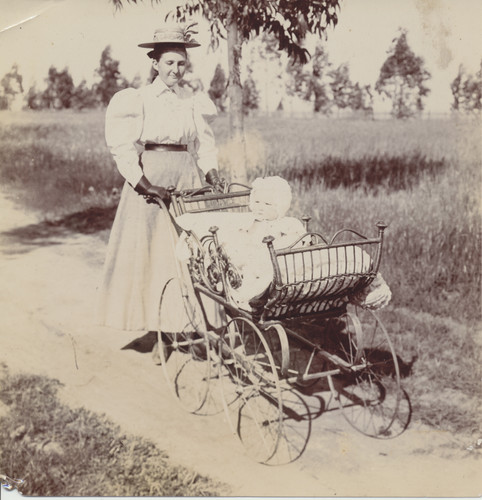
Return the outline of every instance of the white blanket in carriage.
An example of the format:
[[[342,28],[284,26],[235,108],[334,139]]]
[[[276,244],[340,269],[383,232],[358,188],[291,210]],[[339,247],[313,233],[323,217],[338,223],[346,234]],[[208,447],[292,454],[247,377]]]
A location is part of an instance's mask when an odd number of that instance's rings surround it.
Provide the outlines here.
[[[286,217],[271,222],[271,226],[264,227],[265,235],[253,234],[248,232],[254,221],[252,213],[214,212],[204,213],[184,214],[175,220],[183,229],[193,231],[199,238],[209,233],[209,229],[216,225],[218,237],[232,263],[241,275],[243,283],[238,288],[230,290],[232,298],[241,309],[250,310],[249,301],[264,292],[273,280],[273,267],[267,246],[262,241],[262,236],[271,235],[275,237],[273,244],[276,249],[288,247],[305,234],[304,226],[298,219]],[[372,261],[369,254],[356,245],[325,249],[315,252],[308,258],[303,258],[302,254],[296,253],[279,263],[283,283],[303,282],[307,279],[318,279],[330,276],[363,273],[369,271]],[[365,306],[377,308],[382,307],[390,301],[391,293],[383,278],[379,275],[372,286],[368,287],[362,299]],[[182,237],[177,249],[178,257],[183,260],[189,257],[188,251]]]

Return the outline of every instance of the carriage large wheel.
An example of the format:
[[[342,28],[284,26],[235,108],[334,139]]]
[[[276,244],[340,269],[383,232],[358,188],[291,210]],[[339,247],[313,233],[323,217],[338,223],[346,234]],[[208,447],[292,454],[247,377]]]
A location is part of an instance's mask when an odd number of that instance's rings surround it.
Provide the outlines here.
[[[224,407],[233,432],[237,435],[249,456],[260,463],[270,463],[276,453],[281,434],[282,420],[282,402],[280,382],[272,353],[262,333],[251,320],[240,317],[236,317],[229,322],[220,340],[219,355],[223,362],[222,373]]]
[[[199,330],[199,313],[195,312],[194,305],[198,303],[196,296],[180,278],[172,278],[166,283],[161,296],[159,316],[159,332],[158,336],[159,348],[163,371],[171,391],[184,409],[192,413],[199,413],[207,400],[210,387],[211,368],[209,344],[207,337]]]
[[[339,405],[346,420],[356,429],[366,435],[379,438],[392,438],[401,433],[409,423],[411,410],[408,399],[401,389],[398,359],[386,329],[375,312],[358,307],[352,312],[348,312],[340,318],[342,325],[336,334],[338,346],[338,355],[351,366],[349,371],[333,380],[333,386]]]

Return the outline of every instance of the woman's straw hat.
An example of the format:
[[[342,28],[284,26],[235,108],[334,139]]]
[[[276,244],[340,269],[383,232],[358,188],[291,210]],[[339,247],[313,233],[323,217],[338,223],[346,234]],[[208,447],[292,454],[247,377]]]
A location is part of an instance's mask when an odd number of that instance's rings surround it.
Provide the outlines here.
[[[176,23],[170,23],[163,26],[155,31],[152,42],[143,43],[138,45],[139,47],[148,48],[156,48],[163,45],[168,44],[182,45],[187,48],[199,47],[201,45],[192,38],[192,34],[198,34],[195,30],[197,23],[184,24]]]

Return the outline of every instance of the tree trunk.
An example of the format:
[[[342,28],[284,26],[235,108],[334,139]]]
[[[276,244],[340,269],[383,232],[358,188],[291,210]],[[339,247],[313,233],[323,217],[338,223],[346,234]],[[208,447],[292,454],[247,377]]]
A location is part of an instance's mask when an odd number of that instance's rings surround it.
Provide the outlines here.
[[[227,24],[228,65],[229,69],[228,94],[230,105],[229,119],[230,127],[229,162],[229,174],[231,182],[236,182],[247,183],[246,147],[244,132],[244,121],[242,105],[242,89],[240,71],[240,66],[242,42],[234,14],[232,11]]]

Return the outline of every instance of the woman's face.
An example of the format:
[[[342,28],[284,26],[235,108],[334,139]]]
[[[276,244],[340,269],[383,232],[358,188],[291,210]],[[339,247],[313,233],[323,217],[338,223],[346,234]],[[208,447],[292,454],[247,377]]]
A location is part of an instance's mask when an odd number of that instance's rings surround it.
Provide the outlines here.
[[[169,87],[171,87],[178,83],[183,78],[186,67],[186,50],[173,48],[165,52],[160,56],[159,61],[153,59],[153,67],[158,73],[162,81]]]

